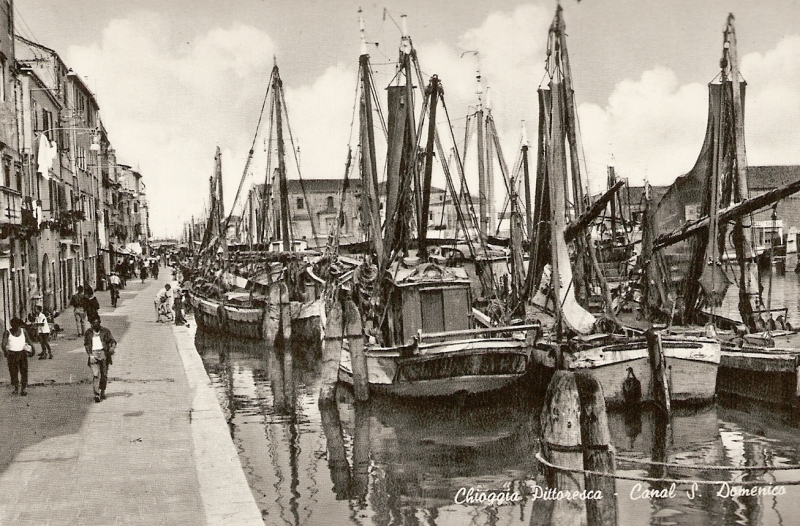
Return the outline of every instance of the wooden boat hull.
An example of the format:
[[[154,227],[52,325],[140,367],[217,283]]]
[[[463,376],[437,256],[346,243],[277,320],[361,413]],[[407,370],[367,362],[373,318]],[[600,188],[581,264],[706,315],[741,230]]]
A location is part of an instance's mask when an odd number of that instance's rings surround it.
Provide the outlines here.
[[[191,305],[194,311],[195,320],[199,326],[206,330],[252,339],[263,339],[270,331],[267,325],[270,323],[267,307],[243,307],[226,304],[216,300],[200,296],[191,292],[189,296]],[[321,321],[318,300],[310,304],[302,304],[292,315],[292,333],[295,338],[310,341],[320,341]],[[273,328],[272,332],[278,330]]]
[[[469,340],[425,345],[420,347],[420,353],[409,357],[402,357],[398,349],[366,349],[368,379],[371,392],[406,398],[420,398],[443,397],[464,393],[469,394],[483,393],[503,388],[524,376],[529,367],[530,351],[524,340],[511,338],[497,339]],[[343,349],[338,378],[345,383],[352,384],[352,372],[349,350]]]
[[[796,349],[755,349],[723,351],[717,385],[720,395],[753,400],[781,407],[796,407],[800,401],[800,350]]]
[[[608,406],[621,406],[625,404],[623,388],[630,367],[641,384],[642,402],[652,402],[652,379],[647,344],[644,339],[637,338],[625,343],[603,345],[576,352],[566,359],[566,366],[572,370],[590,372],[601,385]],[[720,360],[720,345],[716,340],[702,338],[680,339],[665,337],[663,343],[672,403],[702,404],[712,401],[715,396],[717,372]],[[549,345],[538,345],[533,350],[532,357],[533,365],[543,374],[550,376],[556,369],[555,348]]]

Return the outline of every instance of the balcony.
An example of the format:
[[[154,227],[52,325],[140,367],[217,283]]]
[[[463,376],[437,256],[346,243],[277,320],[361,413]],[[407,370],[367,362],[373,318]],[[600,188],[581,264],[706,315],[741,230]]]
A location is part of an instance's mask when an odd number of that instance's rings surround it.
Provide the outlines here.
[[[20,193],[9,188],[0,186],[0,225],[22,225],[22,197]]]

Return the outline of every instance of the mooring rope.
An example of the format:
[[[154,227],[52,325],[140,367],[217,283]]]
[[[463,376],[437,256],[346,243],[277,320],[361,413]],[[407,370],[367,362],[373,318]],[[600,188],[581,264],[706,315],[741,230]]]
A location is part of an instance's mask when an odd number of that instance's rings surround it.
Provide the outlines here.
[[[774,466],[742,466],[738,467],[734,466],[708,465],[691,465],[667,462],[660,462],[647,460],[637,459],[631,457],[615,456],[615,459],[623,462],[648,465],[654,465],[681,468],[686,468],[694,470],[732,471],[743,471],[747,472],[756,471],[769,471],[796,470],[800,469],[800,465]]]
[[[665,478],[643,477],[596,471],[555,465],[547,461],[538,453],[534,456],[538,462],[552,469],[568,472],[600,476],[610,478],[635,481],[639,482],[660,483],[690,484],[705,485],[719,485],[723,483],[728,483],[737,486],[777,486],[800,485],[800,480],[788,481],[764,481],[760,480],[742,481],[718,480],[684,479],[671,479]]]

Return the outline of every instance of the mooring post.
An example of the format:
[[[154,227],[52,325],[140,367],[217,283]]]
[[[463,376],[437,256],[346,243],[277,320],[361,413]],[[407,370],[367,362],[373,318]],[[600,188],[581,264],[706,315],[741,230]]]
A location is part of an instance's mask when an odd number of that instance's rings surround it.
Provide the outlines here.
[[[369,399],[369,393],[368,376],[366,356],[364,349],[364,337],[362,323],[359,311],[349,293],[344,300],[344,316],[345,332],[348,342],[350,351],[352,372],[353,372],[353,384],[356,401],[365,401]]]
[[[581,407],[581,417],[580,421],[581,439],[584,448],[583,457],[585,470],[613,474],[615,469],[614,452],[609,429],[604,396],[601,385],[591,374],[579,372],[575,375]],[[589,526],[617,525],[617,503],[614,477],[595,475],[586,473],[584,478],[587,491],[601,492],[602,499],[586,499],[587,520]]]
[[[325,333],[322,349],[321,386],[319,398],[319,404],[335,402],[335,394],[342,349],[343,319],[341,302],[336,297],[327,311]]]
[[[262,320],[262,337],[266,345],[271,347],[275,345],[276,337],[280,323],[280,290],[274,284],[270,291],[270,299],[264,313]]]
[[[652,329],[648,329],[645,333],[648,346],[649,361],[652,375],[651,390],[651,395],[656,406],[663,410],[667,416],[671,414],[671,408],[669,386],[666,370],[666,361],[663,349],[661,334]]]
[[[574,372],[558,370],[554,374],[548,386],[541,417],[542,440],[544,457],[551,463],[561,467],[582,470],[584,466],[581,431],[581,411],[580,400]],[[562,499],[556,501],[553,507],[549,524],[557,526],[583,526],[587,524],[585,501],[580,499]],[[580,473],[553,469],[548,478],[549,487],[565,492],[584,491],[584,476]]]
[[[338,407],[335,402],[321,402],[319,405],[321,421],[327,444],[327,458],[334,492],[337,500],[346,500],[350,498],[351,478],[350,466],[348,461]]]

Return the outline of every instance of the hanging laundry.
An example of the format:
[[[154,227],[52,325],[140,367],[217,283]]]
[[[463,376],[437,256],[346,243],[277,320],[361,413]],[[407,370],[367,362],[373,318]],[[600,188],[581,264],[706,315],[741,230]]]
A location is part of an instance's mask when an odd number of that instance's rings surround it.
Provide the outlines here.
[[[38,136],[37,159],[37,172],[46,180],[50,180],[49,170],[52,166],[53,161],[57,154],[57,148],[55,142],[52,143],[44,134]]]

